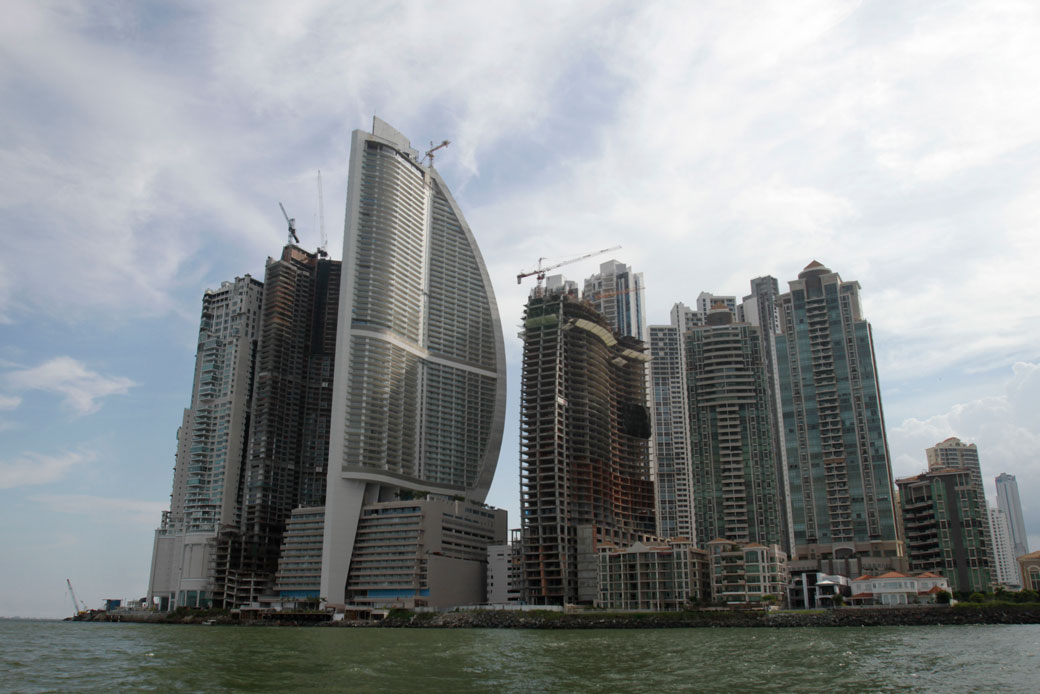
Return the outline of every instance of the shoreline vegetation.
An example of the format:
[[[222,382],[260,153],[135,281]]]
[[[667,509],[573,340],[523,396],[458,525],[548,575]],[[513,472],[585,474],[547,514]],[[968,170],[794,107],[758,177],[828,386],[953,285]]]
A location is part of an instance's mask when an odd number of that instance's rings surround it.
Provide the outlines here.
[[[269,626],[320,626],[332,628],[498,628],[521,629],[611,629],[765,627],[775,628],[1016,624],[1040,624],[1040,603],[1021,604],[1005,603],[974,604],[962,603],[951,606],[865,608],[861,607],[820,610],[761,611],[757,610],[698,610],[675,612],[615,612],[590,610],[580,612],[473,610],[445,612],[416,612],[400,609],[391,610],[383,620],[333,620],[329,612],[269,612],[246,618],[221,610],[186,610],[167,613],[133,613],[129,614],[97,612],[79,616],[71,621],[212,625]]]

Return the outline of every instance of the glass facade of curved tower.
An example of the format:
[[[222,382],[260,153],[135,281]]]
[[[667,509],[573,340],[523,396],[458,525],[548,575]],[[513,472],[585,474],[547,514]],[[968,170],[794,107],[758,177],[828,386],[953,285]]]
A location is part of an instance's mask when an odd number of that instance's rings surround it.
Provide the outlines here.
[[[506,387],[504,345],[497,306],[490,279],[472,233],[443,180],[432,167],[425,167],[405,137],[376,118],[372,133],[354,131],[350,159],[329,460],[321,593],[330,603],[345,603],[346,587],[362,506],[424,493],[484,501],[497,463],[504,422]]]

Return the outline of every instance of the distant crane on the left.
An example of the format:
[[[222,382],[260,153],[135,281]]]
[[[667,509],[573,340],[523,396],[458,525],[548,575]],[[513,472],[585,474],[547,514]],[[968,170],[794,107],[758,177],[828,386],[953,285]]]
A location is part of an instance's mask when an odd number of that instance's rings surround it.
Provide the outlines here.
[[[67,578],[67,584],[74,606],[75,614],[80,614],[88,612],[87,606],[82,600],[78,600],[71,583],[71,580]]]
[[[295,218],[290,218],[281,202],[279,202],[279,205],[288,225],[288,240],[290,243],[294,242],[298,244],[300,242],[295,229]]]

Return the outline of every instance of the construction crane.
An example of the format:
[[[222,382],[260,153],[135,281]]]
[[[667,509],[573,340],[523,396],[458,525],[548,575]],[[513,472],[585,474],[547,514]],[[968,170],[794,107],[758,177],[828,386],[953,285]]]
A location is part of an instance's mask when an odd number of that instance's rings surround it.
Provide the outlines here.
[[[443,140],[441,144],[434,146],[432,140],[430,143],[431,149],[426,152],[423,161],[429,158],[429,165],[432,169],[434,162],[434,153],[438,150],[446,147],[452,143],[448,140]]]
[[[543,267],[542,263],[546,258],[539,258],[538,265],[538,269],[530,271],[525,271],[518,274],[517,279],[518,284],[521,284],[524,278],[533,275],[537,276],[538,286],[540,286],[548,271],[605,253],[620,249],[620,245],[589,253],[557,263]]]
[[[296,233],[295,224],[295,218],[290,218],[281,202],[278,203],[288,224],[288,242],[292,242],[299,243],[299,239]]]
[[[323,204],[323,190],[321,173],[318,169],[317,177],[319,216],[320,244],[317,250],[317,255],[322,258],[328,258],[328,253],[326,249],[327,243],[327,238],[325,230]]]
[[[71,583],[71,580],[67,578],[67,585],[74,604],[74,609],[78,615],[89,611],[86,605],[83,601],[78,600]]]

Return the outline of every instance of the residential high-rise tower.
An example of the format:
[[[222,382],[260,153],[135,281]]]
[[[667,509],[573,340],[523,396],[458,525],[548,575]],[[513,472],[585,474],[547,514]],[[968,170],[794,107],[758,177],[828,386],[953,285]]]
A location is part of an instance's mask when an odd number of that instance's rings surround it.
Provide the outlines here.
[[[163,513],[161,527],[156,530],[148,593],[149,601],[157,601],[163,611],[177,606],[210,607],[217,589],[215,570],[217,537],[220,531],[237,528],[240,521],[241,476],[247,448],[253,392],[253,373],[260,319],[263,284],[247,275],[222,283],[219,289],[204,292],[190,408],[186,409],[177,436],[178,441],[170,510]]]
[[[731,310],[720,302],[708,314],[705,326],[692,329],[685,335],[693,502],[697,545],[706,548],[710,542],[719,538],[739,543],[781,544],[783,535],[782,497],[777,453],[773,448],[771,398],[758,327],[734,322]]]
[[[870,326],[861,313],[858,282],[843,282],[839,276],[814,260],[790,284],[789,291],[778,298],[782,333],[776,337],[777,355],[796,553],[799,559],[844,559],[863,556],[895,558],[902,556],[896,525],[893,482]]]
[[[1022,586],[1022,581],[1017,561],[1012,549],[1009,526],[1006,514],[999,507],[988,507],[992,542],[993,571],[996,582],[1014,590],[1019,590]]]
[[[1009,526],[1012,549],[1016,558],[1029,553],[1028,541],[1022,511],[1017,482],[1015,476],[1007,473],[1002,473],[995,478],[998,506],[1006,514]]]
[[[925,450],[929,471],[933,471],[945,469],[962,469],[968,471],[977,497],[985,501],[986,495],[977,447],[974,443],[966,444],[956,437],[951,437]],[[987,514],[985,518],[986,522],[983,527],[988,563],[995,579],[997,575],[992,571],[997,565],[997,558],[994,553],[993,530],[990,523],[991,517]]]
[[[943,468],[898,480],[901,510],[906,537],[906,552],[911,572],[934,572],[946,577],[955,592],[990,592],[993,578],[986,549],[987,510],[984,497],[979,496],[968,469]]]
[[[646,328],[644,286],[642,273],[636,273],[628,266],[613,259],[600,265],[600,272],[586,279],[584,283],[583,298],[591,303],[606,319],[614,331],[621,335],[628,335],[647,342]]]

